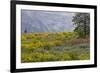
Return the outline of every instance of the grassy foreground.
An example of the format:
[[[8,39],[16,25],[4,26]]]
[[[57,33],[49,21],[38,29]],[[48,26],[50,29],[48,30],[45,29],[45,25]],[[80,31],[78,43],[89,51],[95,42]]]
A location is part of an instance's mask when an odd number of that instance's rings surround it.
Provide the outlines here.
[[[90,49],[89,42],[90,44],[89,40],[90,41],[88,37],[86,38],[78,38],[78,34],[75,32],[66,32],[52,33],[48,32],[50,33],[43,32],[45,33],[32,33],[22,34],[21,41],[21,61],[22,63],[37,62],[41,62],[56,61],[62,61],[77,60],[86,60],[90,59],[90,51],[89,47]]]

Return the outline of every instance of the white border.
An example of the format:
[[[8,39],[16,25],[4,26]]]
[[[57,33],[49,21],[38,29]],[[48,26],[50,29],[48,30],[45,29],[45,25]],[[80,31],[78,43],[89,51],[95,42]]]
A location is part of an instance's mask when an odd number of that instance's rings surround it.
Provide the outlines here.
[[[68,66],[77,65],[81,65],[94,64],[94,11],[95,10],[91,9],[77,8],[59,7],[46,6],[42,6],[28,5],[16,5],[16,69],[31,68],[47,67],[62,66]],[[61,61],[51,62],[43,62],[29,63],[21,63],[21,40],[20,42],[21,38],[21,9],[37,10],[41,10],[56,11],[60,11],[75,12],[84,12],[88,13],[86,12],[90,13],[90,32],[91,30],[90,35],[90,41],[91,39],[90,46],[90,60],[86,60],[82,61],[83,60],[78,61],[80,60],[76,61],[63,61],[59,62]]]

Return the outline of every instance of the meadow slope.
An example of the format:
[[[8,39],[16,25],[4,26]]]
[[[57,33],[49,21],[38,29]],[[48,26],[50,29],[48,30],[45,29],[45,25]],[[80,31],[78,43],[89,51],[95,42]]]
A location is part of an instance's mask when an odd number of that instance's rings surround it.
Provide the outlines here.
[[[90,42],[89,37],[83,38],[79,38],[77,33],[75,32],[58,32],[54,33],[48,32],[45,32],[41,33],[26,33],[22,34],[21,41],[21,61],[22,63],[37,62],[41,62],[56,61],[63,61],[78,60],[89,60],[90,58]]]

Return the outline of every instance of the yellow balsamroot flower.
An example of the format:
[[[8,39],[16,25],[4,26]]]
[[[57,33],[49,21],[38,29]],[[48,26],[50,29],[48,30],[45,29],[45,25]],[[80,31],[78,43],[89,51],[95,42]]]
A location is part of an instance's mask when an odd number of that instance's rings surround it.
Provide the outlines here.
[[[22,36],[21,39],[23,41],[27,40],[26,36]]]
[[[31,42],[30,44],[22,44],[21,47],[24,48],[29,48],[29,49],[33,47],[34,46]]]

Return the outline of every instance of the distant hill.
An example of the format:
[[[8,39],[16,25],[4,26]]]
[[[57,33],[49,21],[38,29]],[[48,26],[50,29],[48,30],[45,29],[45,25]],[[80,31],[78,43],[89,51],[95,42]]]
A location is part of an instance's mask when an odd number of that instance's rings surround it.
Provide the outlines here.
[[[73,31],[74,27],[73,23],[72,22],[72,18],[74,14],[74,13],[63,12],[59,12],[47,11],[41,11],[27,10],[21,10],[21,26],[22,34],[25,30],[26,29],[28,33],[33,32],[58,32],[69,31],[67,32],[72,31]]]

